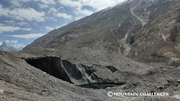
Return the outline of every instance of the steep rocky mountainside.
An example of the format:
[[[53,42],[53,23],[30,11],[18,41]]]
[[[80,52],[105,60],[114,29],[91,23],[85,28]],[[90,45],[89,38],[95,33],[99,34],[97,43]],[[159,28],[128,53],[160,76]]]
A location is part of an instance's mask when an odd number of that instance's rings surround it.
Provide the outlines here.
[[[155,5],[148,9],[151,9],[156,13],[152,16],[150,16],[150,20],[145,26],[135,33],[134,34],[134,42],[131,47],[131,49],[128,55],[131,58],[133,58],[138,61],[149,62],[165,62],[169,64],[170,65],[178,66],[179,65],[180,49],[179,34],[180,36],[180,2],[176,0],[171,0],[173,1],[163,3],[162,5]]]
[[[165,62],[171,65],[178,65],[180,61],[179,56],[180,56],[179,52],[180,48],[179,41],[179,14],[180,4],[179,0],[128,0],[123,3],[116,6],[105,9],[89,16],[79,20],[71,23],[61,28],[54,30],[46,35],[36,40],[31,44],[26,47],[26,49],[32,47],[55,48],[61,51],[62,56],[73,59],[79,57],[81,58],[84,57],[82,61],[86,58],[86,59],[93,58],[92,54],[99,54],[99,53],[103,55],[107,53],[118,53],[119,55],[123,55],[133,59],[137,61],[144,62]],[[98,58],[95,60],[99,60],[102,58]],[[70,55],[63,55],[68,54]]]
[[[180,101],[180,65],[179,67],[180,44],[179,40],[180,28],[179,22],[180,22],[180,0],[126,0],[126,1],[116,6],[108,8],[69,24],[61,28],[52,31],[46,35],[38,39],[19,52],[10,52],[0,51],[0,100],[5,101]],[[117,96],[110,97],[106,94],[110,91],[117,92],[134,92],[138,93],[142,92],[146,93],[163,92],[168,92],[170,96]]]
[[[8,45],[4,42],[1,46],[0,44],[0,50],[11,52],[12,51],[18,51],[18,50],[11,46],[6,46]]]

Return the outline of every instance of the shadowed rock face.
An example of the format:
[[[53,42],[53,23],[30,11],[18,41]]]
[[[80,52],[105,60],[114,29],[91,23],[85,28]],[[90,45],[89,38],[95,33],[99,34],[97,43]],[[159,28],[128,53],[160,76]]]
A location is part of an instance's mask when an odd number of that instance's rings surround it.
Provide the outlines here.
[[[73,83],[71,79],[69,78],[73,78],[77,80],[78,80],[82,78],[82,74],[81,73],[74,64],[72,64],[69,62],[65,60],[61,60],[60,58],[52,57],[46,57],[44,58],[30,59],[26,59],[26,62],[31,65],[51,75],[57,78],[61,79],[70,83]]]
[[[111,66],[107,66],[107,68],[113,72],[113,73],[117,71],[119,69],[114,68],[116,67]]]
[[[91,67],[86,66],[81,64],[82,65],[77,66],[74,64],[73,64],[66,60],[63,60],[57,57],[42,57],[38,58],[35,58],[25,59],[26,62],[34,67],[35,67],[55,77],[73,84],[75,85],[79,85],[81,87],[91,88],[100,89],[108,87],[111,87],[125,84],[125,82],[116,82],[116,83],[112,80],[106,80],[106,77],[102,77],[97,75],[96,74],[98,67],[99,66],[94,65]],[[115,67],[111,66],[104,66],[104,69],[108,70],[106,71],[111,71],[111,73],[113,73],[117,71],[117,69]],[[105,72],[104,72],[105,74],[107,73]],[[107,81],[109,82],[106,82]]]

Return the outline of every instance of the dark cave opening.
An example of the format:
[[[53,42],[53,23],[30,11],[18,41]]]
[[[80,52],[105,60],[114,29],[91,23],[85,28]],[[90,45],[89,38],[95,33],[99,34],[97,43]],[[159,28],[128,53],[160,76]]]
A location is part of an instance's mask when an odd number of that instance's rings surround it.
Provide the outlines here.
[[[70,79],[66,71],[61,64],[61,60],[60,58],[50,57],[42,57],[44,58],[30,59],[25,59],[26,62],[32,66],[37,68],[47,73],[48,74],[53,76],[64,81],[66,81],[70,83],[73,83]]]
[[[76,84],[77,81],[80,80],[80,82],[85,80],[82,74],[84,74],[85,73],[90,76],[89,72],[90,73],[96,72],[92,69],[87,69],[91,67],[84,66],[83,69],[84,67],[86,71],[83,73],[78,69],[76,65],[69,62],[70,61],[62,60],[61,58],[55,57],[41,57],[37,58],[33,58],[25,59],[26,62],[30,65],[47,73],[48,74],[53,76],[57,78],[70,83],[80,87],[87,88],[100,89],[104,89],[108,87],[112,87],[124,85],[126,83],[102,83],[96,82],[98,83],[92,83],[88,81],[90,83],[79,85]],[[117,69],[115,67],[111,66],[107,66],[105,67],[113,72],[117,71]],[[98,77],[95,79],[99,79]]]

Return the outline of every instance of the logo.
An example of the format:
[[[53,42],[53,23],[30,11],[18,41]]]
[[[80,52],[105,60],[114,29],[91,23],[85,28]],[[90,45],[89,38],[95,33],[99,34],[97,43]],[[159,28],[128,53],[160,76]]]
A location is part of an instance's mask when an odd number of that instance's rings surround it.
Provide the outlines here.
[[[108,97],[113,97],[113,91],[112,93],[111,91],[107,93]]]

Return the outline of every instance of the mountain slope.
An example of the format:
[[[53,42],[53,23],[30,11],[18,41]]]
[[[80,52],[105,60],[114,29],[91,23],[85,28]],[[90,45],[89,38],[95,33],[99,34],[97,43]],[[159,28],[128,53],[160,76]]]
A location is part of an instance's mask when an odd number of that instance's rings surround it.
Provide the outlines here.
[[[39,39],[38,39],[33,43],[25,48],[26,49],[33,47],[54,48],[58,49],[56,50],[61,50],[59,54],[66,59],[76,60],[76,59],[82,62],[97,63],[98,61],[103,64],[106,63],[107,65],[107,61],[112,61],[113,57],[112,56],[120,55],[123,54],[123,43],[126,43],[125,40],[120,40],[123,39],[126,35],[126,33],[130,33],[130,31],[128,30],[134,31],[140,28],[141,24],[134,16],[132,16],[128,5],[124,5],[122,4],[114,7],[103,10],[92,15],[77,21],[58,29],[53,31]],[[106,60],[104,60],[100,59],[102,58]],[[129,47],[129,45],[126,46]]]
[[[168,60],[171,59],[178,60],[179,46],[178,48],[179,40],[179,14],[180,0],[128,0],[123,3],[111,8],[106,9],[60,28],[51,32],[35,41],[30,45],[18,52],[9,52],[0,51],[0,88],[0,99],[3,101],[16,100],[21,101],[25,100],[50,101],[55,101],[59,100],[66,101],[128,101],[179,101],[180,91],[180,67],[177,62],[172,62]],[[116,96],[116,92],[129,92],[138,93],[142,92],[147,93],[165,92],[169,93],[169,96]],[[168,61],[175,66],[166,65],[167,61]],[[110,92],[115,92],[114,96],[109,95],[109,90]],[[139,61],[135,63],[132,59]],[[144,62],[148,62],[147,64],[139,63]],[[155,63],[157,62],[166,62],[164,63]],[[123,56],[128,56],[128,58]]]
[[[168,63],[168,61],[170,65],[176,65],[171,63],[173,62],[177,62],[176,66],[177,66],[180,64],[178,63],[180,55],[179,52],[180,52],[179,47],[180,49],[179,44],[180,26],[179,18],[180,16],[180,2],[177,0],[172,1],[163,3],[163,5],[156,5],[152,6],[157,8],[148,8],[151,9],[156,10],[155,15],[150,17],[150,21],[146,26],[142,28],[134,34],[135,38],[135,41],[131,47],[131,51],[130,51],[128,56],[138,61],[149,62],[164,62]]]
[[[36,40],[31,44],[26,47],[25,49],[32,47],[55,48],[61,51],[62,56],[69,57],[73,56],[76,57],[81,56],[85,58],[85,59],[89,58],[93,58],[91,54],[97,54],[101,53],[105,54],[108,53],[112,54],[117,53],[121,55],[127,56],[137,61],[146,62],[154,62],[152,61],[161,62],[169,62],[174,59],[178,61],[179,53],[179,46],[177,43],[179,30],[175,30],[180,28],[178,28],[179,6],[180,8],[179,0],[128,0],[114,7],[108,8],[104,10],[98,12],[92,15],[71,23],[63,27],[53,31],[42,37]],[[170,33],[170,30],[174,30],[173,34],[170,36],[176,38],[168,40],[175,40],[177,41],[175,46],[171,46],[176,42],[168,41],[167,43],[168,37],[168,33]],[[158,55],[165,47],[166,52],[162,54],[169,54],[162,56]],[[156,45],[152,44],[148,44],[149,42],[156,43]],[[157,36],[162,36],[162,38],[157,38]],[[98,58],[99,61],[101,58]]]
[[[94,31],[95,30],[99,29],[97,30],[103,29],[107,31],[108,29],[113,29],[117,28],[119,24],[123,23],[123,21],[127,19],[130,20],[134,20],[134,19],[131,15],[129,11],[128,7],[125,7],[122,5],[106,9],[91,15],[91,16],[86,17],[79,20],[71,23],[63,27],[56,30],[54,30],[48,34],[35,41],[35,42],[28,46],[27,47],[35,46],[46,47],[46,46],[51,40],[57,36],[62,35],[62,33],[66,32],[75,27],[80,26],[80,27],[87,24],[94,27]],[[107,27],[107,30],[106,29]]]
[[[17,51],[17,49],[15,49],[15,48],[11,46],[6,46],[8,45],[4,42],[1,46],[0,44],[0,50],[11,52],[12,51]]]

